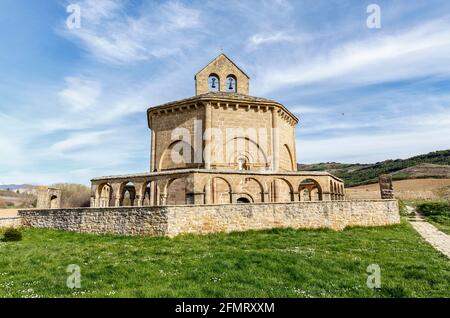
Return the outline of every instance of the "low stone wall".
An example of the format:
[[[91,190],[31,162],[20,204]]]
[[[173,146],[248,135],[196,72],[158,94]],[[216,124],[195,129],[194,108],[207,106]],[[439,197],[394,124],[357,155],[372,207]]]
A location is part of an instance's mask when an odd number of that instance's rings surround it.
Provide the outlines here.
[[[0,218],[0,228],[15,227],[21,227],[22,225],[22,218],[20,217],[4,217]]]
[[[400,223],[397,200],[362,200],[360,201],[334,201],[246,204],[171,206],[140,207],[98,208],[62,209],[48,210],[22,210],[18,212],[23,218],[24,226],[43,228],[52,228],[72,231],[105,234],[109,234],[174,236],[184,233],[190,233],[203,234],[215,232],[224,232],[280,228],[330,228],[336,230],[341,230],[349,226],[377,226]]]

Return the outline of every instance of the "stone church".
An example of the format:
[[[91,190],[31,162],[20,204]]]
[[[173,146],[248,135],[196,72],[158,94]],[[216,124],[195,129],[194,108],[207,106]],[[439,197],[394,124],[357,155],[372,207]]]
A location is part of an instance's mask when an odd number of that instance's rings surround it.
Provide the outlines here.
[[[250,77],[223,53],[195,74],[195,96],[153,107],[147,110],[148,125],[151,131],[150,172],[136,174],[99,177],[91,180],[91,207],[190,205],[239,203],[263,203],[306,201],[325,201],[344,200],[344,184],[342,180],[325,171],[298,171],[296,153],[296,129],[299,119],[284,106],[276,101],[249,95]]]

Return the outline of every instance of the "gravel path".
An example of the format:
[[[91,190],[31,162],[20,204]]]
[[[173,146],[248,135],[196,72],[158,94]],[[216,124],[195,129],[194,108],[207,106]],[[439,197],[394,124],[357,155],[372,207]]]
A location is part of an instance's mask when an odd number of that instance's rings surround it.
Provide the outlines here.
[[[410,222],[416,231],[429,243],[436,249],[445,255],[450,259],[450,236],[440,231],[433,225],[425,221],[424,217],[417,212],[413,207],[407,206],[408,212],[414,212],[413,216],[410,217]]]

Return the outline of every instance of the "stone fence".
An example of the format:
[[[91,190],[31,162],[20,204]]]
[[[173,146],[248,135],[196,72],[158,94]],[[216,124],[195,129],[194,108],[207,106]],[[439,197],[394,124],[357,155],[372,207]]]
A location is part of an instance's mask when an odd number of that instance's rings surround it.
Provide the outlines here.
[[[15,227],[21,227],[22,225],[22,218],[20,217],[0,217],[0,228]]]
[[[170,206],[138,207],[100,208],[46,209],[20,210],[19,214],[23,219],[23,225],[27,227],[48,228],[88,233],[133,235],[174,236],[184,233],[204,234],[209,233],[268,229],[273,228],[328,228],[336,230],[341,230],[349,226],[379,226],[399,223],[400,219],[397,200],[360,200],[358,201],[335,201],[241,204]]]

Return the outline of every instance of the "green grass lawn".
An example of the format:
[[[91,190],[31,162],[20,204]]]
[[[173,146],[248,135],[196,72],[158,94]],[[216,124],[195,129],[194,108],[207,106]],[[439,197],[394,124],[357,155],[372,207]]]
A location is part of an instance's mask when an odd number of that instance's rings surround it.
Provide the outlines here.
[[[422,240],[408,223],[400,225],[375,228],[353,228],[338,232],[327,230],[294,230],[288,229],[202,236],[186,235],[171,239],[167,238],[103,236],[37,229],[23,230],[23,240],[19,242],[0,242],[0,297],[450,297],[450,261]],[[378,264],[381,268],[381,289],[373,290],[366,286],[367,274],[366,269],[369,264]],[[68,264],[78,264],[81,269],[81,289],[69,289],[66,285]]]

